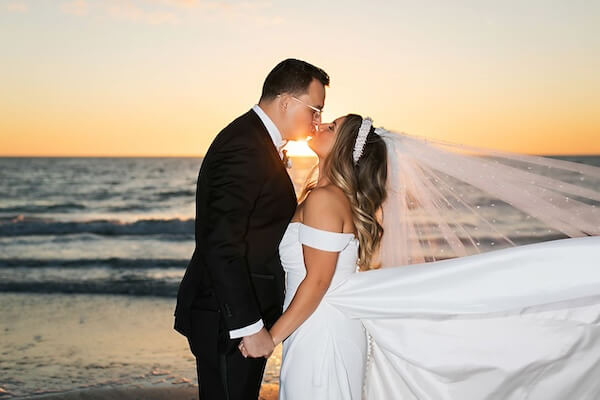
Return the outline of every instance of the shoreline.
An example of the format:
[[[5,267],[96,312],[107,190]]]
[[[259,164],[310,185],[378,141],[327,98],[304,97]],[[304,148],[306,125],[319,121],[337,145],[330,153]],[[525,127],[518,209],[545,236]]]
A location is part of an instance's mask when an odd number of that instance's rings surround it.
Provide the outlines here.
[[[32,396],[20,397],[15,397],[15,399],[46,400],[134,400],[142,399],[147,400],[198,400],[198,390],[197,386],[188,383],[183,385],[182,384],[166,386],[165,385],[147,386],[136,385],[134,386],[125,386],[110,388],[93,388],[47,393]],[[278,394],[278,384],[262,384],[261,392],[258,400],[277,400]]]

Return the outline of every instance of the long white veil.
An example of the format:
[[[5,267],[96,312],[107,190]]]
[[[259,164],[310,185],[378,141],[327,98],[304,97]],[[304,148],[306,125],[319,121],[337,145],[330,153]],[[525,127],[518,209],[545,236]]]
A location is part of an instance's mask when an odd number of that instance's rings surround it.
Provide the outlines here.
[[[383,208],[383,221],[384,233],[380,253],[380,260],[383,267],[420,263],[470,255],[507,247],[569,237],[600,235],[600,167],[562,159],[498,151],[426,139],[402,133],[394,133],[378,127],[374,132],[384,139],[388,152],[388,196]]]
[[[363,399],[563,399],[567,398],[594,399],[600,396],[600,266],[600,167],[567,160],[495,151],[430,140],[378,128],[374,131],[383,138],[387,146],[388,166],[388,196],[383,206],[383,236],[379,257],[383,268],[354,274],[327,294],[327,302],[350,318],[360,319],[368,334],[369,346],[363,392]],[[564,240],[553,240],[581,236],[597,236]]]

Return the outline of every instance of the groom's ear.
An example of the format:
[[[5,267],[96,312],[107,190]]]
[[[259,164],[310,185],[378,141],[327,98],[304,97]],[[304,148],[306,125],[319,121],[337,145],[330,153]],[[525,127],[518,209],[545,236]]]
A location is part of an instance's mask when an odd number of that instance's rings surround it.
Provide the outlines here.
[[[280,106],[281,110],[284,112],[287,110],[288,104],[289,99],[287,98],[289,97],[284,94],[283,94],[279,96]]]

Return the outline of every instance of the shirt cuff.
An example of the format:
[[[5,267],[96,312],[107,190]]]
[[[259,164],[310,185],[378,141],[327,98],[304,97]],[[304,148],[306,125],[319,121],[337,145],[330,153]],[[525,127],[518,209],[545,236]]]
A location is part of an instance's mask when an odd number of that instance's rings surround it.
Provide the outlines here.
[[[229,331],[230,339],[234,339],[252,335],[260,331],[264,326],[262,319],[261,319],[256,322],[248,326],[241,328]]]

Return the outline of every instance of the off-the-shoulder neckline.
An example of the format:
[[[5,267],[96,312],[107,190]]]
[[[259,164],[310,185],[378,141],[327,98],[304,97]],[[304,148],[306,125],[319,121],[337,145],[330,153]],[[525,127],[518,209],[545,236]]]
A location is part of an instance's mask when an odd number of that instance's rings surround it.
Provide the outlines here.
[[[350,233],[341,232],[337,232],[325,230],[317,228],[307,225],[300,221],[294,221],[289,223],[290,225],[293,224],[299,224],[304,226],[308,228],[323,232],[334,234],[349,236],[351,236],[354,238],[356,238],[355,234],[350,232]]]

